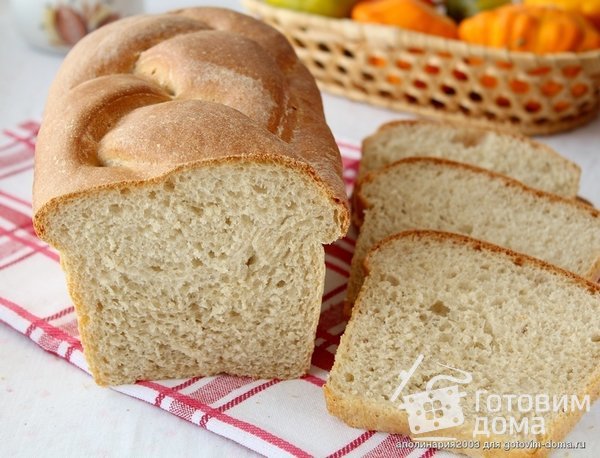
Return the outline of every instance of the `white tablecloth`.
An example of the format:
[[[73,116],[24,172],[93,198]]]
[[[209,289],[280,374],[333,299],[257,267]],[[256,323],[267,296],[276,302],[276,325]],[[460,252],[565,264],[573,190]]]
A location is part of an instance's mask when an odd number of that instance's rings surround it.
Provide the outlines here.
[[[0,324],[0,456],[111,456],[226,456],[247,457],[256,455],[234,443],[208,432],[154,407],[112,391],[97,387],[89,377],[64,361],[42,351],[31,340]],[[26,119],[40,119],[48,87],[62,60],[62,56],[39,52],[29,47],[18,34],[11,20],[7,0],[0,0],[0,128],[11,127]],[[570,133],[543,138],[544,142],[578,163],[583,169],[581,194],[600,207],[600,118],[587,126]],[[325,94],[324,98],[327,120],[337,138],[357,143],[384,122],[402,117],[397,113],[368,106]],[[567,439],[575,441],[597,436],[600,429],[600,403],[596,403]],[[158,12],[176,7],[209,4],[239,8],[238,1],[178,1],[171,2],[147,1],[147,12]],[[558,451],[555,456],[596,457],[600,451],[591,443],[586,451],[569,455]],[[600,448],[600,441],[594,441],[595,446]]]

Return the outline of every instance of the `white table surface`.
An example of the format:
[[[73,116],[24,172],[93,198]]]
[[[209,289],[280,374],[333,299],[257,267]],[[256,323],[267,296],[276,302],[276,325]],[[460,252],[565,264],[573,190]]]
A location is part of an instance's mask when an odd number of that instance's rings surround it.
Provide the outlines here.
[[[249,457],[257,455],[228,440],[204,430],[159,409],[110,390],[97,387],[90,377],[64,361],[43,351],[27,338],[0,324],[0,457],[27,456],[88,456],[95,457],[148,456],[224,456]],[[23,41],[13,25],[7,0],[0,0],[0,128],[10,127],[25,119],[40,119],[48,87],[62,60],[62,56],[35,51]],[[544,138],[544,142],[578,163],[583,169],[581,194],[600,207],[600,118],[592,123],[573,132]],[[336,137],[357,143],[384,122],[402,117],[402,115],[325,94],[324,101],[328,121]],[[569,455],[558,451],[554,456],[600,457],[600,403],[596,403],[590,413],[586,414],[568,438],[573,441],[587,439],[589,448],[584,452]],[[146,11],[158,12],[177,7],[207,4],[240,8],[236,0],[206,2],[177,0],[172,2],[147,1]]]

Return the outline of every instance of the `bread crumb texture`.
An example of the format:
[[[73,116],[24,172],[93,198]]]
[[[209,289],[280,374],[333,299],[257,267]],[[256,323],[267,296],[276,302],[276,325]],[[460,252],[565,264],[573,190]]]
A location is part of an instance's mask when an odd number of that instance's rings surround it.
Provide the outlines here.
[[[327,222],[333,219],[332,210],[315,188],[294,173],[278,167],[245,163],[220,165],[172,174],[168,179],[139,187],[105,190],[93,196],[75,199],[59,207],[49,221],[53,239],[60,240],[61,258],[76,305],[87,356],[97,379],[104,384],[131,382],[143,378],[162,378],[227,373],[260,377],[294,377],[303,374],[308,368],[319,311],[324,275],[322,240]]]

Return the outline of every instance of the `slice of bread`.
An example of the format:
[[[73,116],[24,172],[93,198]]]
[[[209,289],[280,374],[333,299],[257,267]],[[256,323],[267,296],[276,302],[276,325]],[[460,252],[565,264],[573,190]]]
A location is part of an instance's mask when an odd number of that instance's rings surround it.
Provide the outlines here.
[[[437,122],[422,120],[392,122],[384,125],[373,135],[364,140],[359,178],[371,171],[408,157],[439,157],[470,164],[512,177],[532,187],[567,197],[575,197],[579,188],[580,170],[577,165],[563,157],[547,146],[536,142],[524,136],[500,132],[495,130],[468,126],[446,122]]]
[[[600,287],[581,278],[539,260],[460,235],[427,231],[413,231],[395,235],[377,245],[367,258],[368,275],[336,354],[334,365],[324,389],[328,410],[353,427],[419,436],[405,409],[400,406],[405,396],[455,385],[467,395],[459,400],[465,421],[455,427],[428,431],[420,436],[449,437],[461,440],[481,440],[480,449],[468,448],[460,451],[473,456],[544,456],[548,449],[512,450],[508,453],[482,449],[484,441],[505,442],[519,440],[560,441],[583,413],[575,407],[562,412],[528,411],[525,402],[519,410],[515,397],[511,412],[505,398],[497,412],[487,410],[487,395],[547,396],[568,396],[570,408],[573,394],[582,402],[589,395],[591,404],[600,394]],[[520,432],[508,429],[513,435],[503,435],[499,425],[493,437],[473,436],[478,417],[488,417],[488,426],[495,416],[534,424],[533,416],[542,416],[545,433],[529,427]],[[391,402],[400,384],[400,371],[409,371],[420,354],[424,358],[395,401]],[[427,389],[427,382],[439,374],[461,379],[440,381]],[[468,372],[472,379],[469,383],[467,375],[451,368]],[[480,401],[478,409],[475,398],[478,390]]]
[[[365,211],[364,220],[357,242],[352,264],[347,300],[350,304],[355,300],[363,280],[363,263],[366,253],[380,240],[397,232],[413,229],[432,229],[464,234],[540,258],[591,280],[596,280],[600,272],[600,212],[580,202],[529,188],[519,182],[480,168],[436,158],[408,158],[367,174],[357,185],[356,200]]]

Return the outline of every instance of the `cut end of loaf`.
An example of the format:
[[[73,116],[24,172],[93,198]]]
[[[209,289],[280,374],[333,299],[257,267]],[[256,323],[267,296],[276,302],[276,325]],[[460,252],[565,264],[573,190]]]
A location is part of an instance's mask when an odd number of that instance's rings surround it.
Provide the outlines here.
[[[102,385],[132,383],[141,379],[177,378],[222,373],[261,378],[292,378],[304,374],[309,369],[324,280],[323,244],[340,236],[340,207],[306,174],[277,164],[249,162],[240,160],[180,170],[154,181],[99,190],[69,199],[47,210],[40,227],[46,239],[59,248],[71,295],[76,306],[86,358],[97,382]]]
[[[536,259],[490,244],[455,234],[426,231],[403,232],[382,242],[372,250],[367,260],[368,274],[337,352],[334,365],[325,388],[328,410],[352,426],[419,437],[410,429],[407,413],[398,407],[403,395],[425,391],[427,382],[441,373],[461,378],[461,374],[438,365],[442,364],[471,373],[473,379],[459,387],[467,393],[460,405],[465,417],[464,424],[430,433],[438,437],[455,437],[461,440],[472,440],[476,416],[512,416],[519,422],[534,415],[544,417],[546,434],[502,436],[484,439],[505,442],[520,440],[560,440],[582,415],[582,411],[550,412],[486,411],[485,400],[478,411],[475,403],[477,390],[499,395],[575,395],[582,399],[586,394],[594,401],[600,393],[600,287]],[[400,382],[399,371],[410,369],[420,353],[424,359],[408,382],[397,403],[390,399]],[[439,383],[433,388],[442,388],[455,384],[448,381]],[[462,450],[468,454],[481,454],[481,450]],[[521,450],[512,450],[513,456],[520,456]]]

